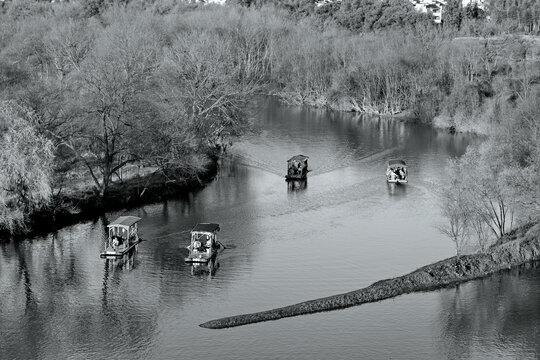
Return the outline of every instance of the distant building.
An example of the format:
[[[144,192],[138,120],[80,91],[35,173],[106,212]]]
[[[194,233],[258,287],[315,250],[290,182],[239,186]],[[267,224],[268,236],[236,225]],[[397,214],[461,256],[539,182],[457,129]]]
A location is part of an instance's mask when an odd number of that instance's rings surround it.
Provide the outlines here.
[[[426,13],[430,12],[434,16],[434,20],[437,24],[441,22],[443,7],[447,4],[445,0],[409,0],[414,6],[416,11]]]

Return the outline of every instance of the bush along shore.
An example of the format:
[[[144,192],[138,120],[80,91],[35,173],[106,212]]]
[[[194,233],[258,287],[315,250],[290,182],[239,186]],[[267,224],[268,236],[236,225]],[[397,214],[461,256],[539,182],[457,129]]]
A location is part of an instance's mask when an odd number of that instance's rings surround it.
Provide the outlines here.
[[[204,328],[217,329],[240,326],[260,322],[326,311],[341,309],[386,299],[409,293],[427,291],[456,286],[461,283],[486,276],[516,266],[531,262],[540,260],[540,225],[522,228],[516,231],[510,236],[505,236],[485,253],[449,258],[423,267],[409,274],[395,278],[382,280],[364,288],[346,293],[303,302],[288,306],[260,312],[227,317],[207,322],[199,325]]]
[[[157,172],[125,180],[121,183],[113,183],[102,197],[91,186],[85,190],[71,191],[56,197],[46,207],[42,208],[31,215],[25,227],[19,228],[17,232],[10,233],[6,230],[0,232],[0,239],[20,239],[30,236],[43,234],[83,221],[100,217],[106,212],[124,209],[129,209],[146,204],[153,203],[177,197],[190,192],[202,189],[215,178],[218,170],[218,158],[214,157],[207,165],[205,169],[195,176],[185,176],[172,180],[161,172]]]

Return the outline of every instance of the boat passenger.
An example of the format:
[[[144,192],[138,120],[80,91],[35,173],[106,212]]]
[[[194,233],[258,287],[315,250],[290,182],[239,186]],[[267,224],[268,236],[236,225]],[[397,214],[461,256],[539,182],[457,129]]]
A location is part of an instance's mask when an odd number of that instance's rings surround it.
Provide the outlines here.
[[[193,244],[193,252],[197,252],[201,249],[201,245],[202,246],[200,241],[196,240]]]

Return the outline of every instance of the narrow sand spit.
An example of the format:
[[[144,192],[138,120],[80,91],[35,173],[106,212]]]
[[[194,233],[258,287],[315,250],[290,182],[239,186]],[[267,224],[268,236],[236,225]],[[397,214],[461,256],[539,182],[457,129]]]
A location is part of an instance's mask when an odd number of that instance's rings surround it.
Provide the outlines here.
[[[232,316],[209,321],[200,325],[205,328],[218,329],[232,327],[295,316],[345,308],[386,299],[409,293],[426,291],[455,286],[460,283],[486,276],[493,273],[526,263],[540,260],[540,224],[528,229],[516,232],[511,239],[505,239],[494,246],[485,254],[478,254],[462,256],[459,260],[455,257],[446,259],[423,267],[400,277],[382,280],[362,289],[318,299],[303,302],[288,306],[255,313]]]

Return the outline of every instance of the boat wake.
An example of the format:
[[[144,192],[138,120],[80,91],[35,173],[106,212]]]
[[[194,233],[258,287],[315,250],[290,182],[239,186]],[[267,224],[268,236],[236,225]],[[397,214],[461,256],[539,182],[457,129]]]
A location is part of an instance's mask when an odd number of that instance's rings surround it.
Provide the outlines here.
[[[280,169],[277,165],[265,160],[246,153],[236,153],[232,155],[233,160],[239,161],[242,165],[258,169],[270,173],[281,176],[285,176],[286,170],[282,165]]]
[[[238,161],[240,164],[280,176],[286,175],[286,161],[293,155],[301,154],[309,156],[309,165],[310,177],[329,173],[339,169],[366,164],[377,164],[400,151],[400,147],[395,147],[372,152],[367,154],[359,154],[360,150],[356,150],[349,148],[342,148],[331,151],[328,149],[287,150],[276,147],[276,144],[263,142],[252,143],[247,141],[239,144],[231,151],[231,156],[233,161]]]
[[[391,155],[391,154],[398,153],[400,149],[399,147],[394,147],[394,148],[373,152],[367,155],[358,157],[354,152],[347,152],[343,151],[335,153],[331,158],[327,157],[326,161],[320,165],[312,166],[310,170],[312,176],[315,175],[319,175],[331,172],[340,169],[363,164],[373,164],[378,163]]]

